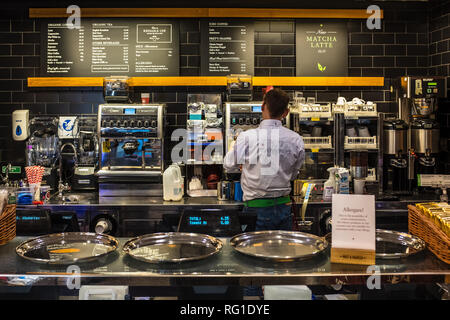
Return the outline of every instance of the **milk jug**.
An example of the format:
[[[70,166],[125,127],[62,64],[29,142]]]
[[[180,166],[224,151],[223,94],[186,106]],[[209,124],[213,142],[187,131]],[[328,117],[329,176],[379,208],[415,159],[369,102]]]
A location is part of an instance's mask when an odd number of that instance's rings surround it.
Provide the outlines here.
[[[164,201],[180,201],[183,196],[183,182],[180,168],[177,164],[172,164],[164,171],[163,176],[163,195]]]

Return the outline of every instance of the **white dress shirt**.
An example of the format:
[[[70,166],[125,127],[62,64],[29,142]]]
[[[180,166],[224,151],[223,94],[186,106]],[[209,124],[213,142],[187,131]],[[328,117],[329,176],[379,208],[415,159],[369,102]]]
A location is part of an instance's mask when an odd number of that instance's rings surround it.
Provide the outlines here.
[[[289,195],[291,190],[290,182],[296,178],[299,170],[304,160],[305,156],[303,140],[300,135],[282,126],[281,120],[263,120],[258,128],[245,131],[239,135],[234,146],[229,150],[224,159],[224,167],[227,172],[239,172],[240,165],[242,165],[241,184],[244,201],[261,198],[274,198]]]

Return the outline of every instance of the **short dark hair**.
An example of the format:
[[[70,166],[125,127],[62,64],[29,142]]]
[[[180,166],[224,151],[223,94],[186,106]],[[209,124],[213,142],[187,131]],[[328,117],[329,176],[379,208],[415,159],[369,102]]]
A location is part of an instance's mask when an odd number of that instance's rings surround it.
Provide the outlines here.
[[[288,107],[289,101],[289,95],[284,91],[280,89],[276,88],[267,92],[264,96],[263,100],[268,108],[270,114],[272,118],[277,118],[281,116],[285,112]]]

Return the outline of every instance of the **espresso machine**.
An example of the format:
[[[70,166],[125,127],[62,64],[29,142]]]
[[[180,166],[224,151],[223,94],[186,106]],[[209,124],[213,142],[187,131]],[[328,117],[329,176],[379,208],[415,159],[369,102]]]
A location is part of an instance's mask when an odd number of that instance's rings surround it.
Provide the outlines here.
[[[439,107],[439,102],[441,98],[445,98],[447,89],[446,77],[401,77],[396,84],[396,93],[399,105],[399,118],[404,121],[409,125],[408,145],[408,177],[409,183],[414,189],[417,185],[417,175],[423,173],[438,173],[440,170],[438,161],[440,149],[440,134],[439,125],[435,115]]]
[[[99,151],[97,127],[97,117],[91,116],[81,116],[77,118],[78,126],[78,135],[74,142],[77,151],[76,160],[72,182],[72,190],[95,190],[97,187],[97,178],[95,174],[98,164]]]
[[[99,106],[98,117],[98,137],[100,150],[99,171],[97,172],[100,197],[123,196],[163,196],[162,184],[163,162],[163,119],[165,106],[161,104],[104,104]]]
[[[242,132],[251,129],[257,128],[262,120],[262,101],[254,102],[226,102],[225,105],[225,134],[226,138],[225,145],[225,152],[227,153],[232,142],[237,139],[238,135]]]
[[[26,166],[41,166],[45,168],[42,180],[42,184],[48,184],[54,191],[57,187],[58,181],[58,169],[59,149],[58,126],[59,119],[55,117],[34,117],[30,122],[30,137],[26,143]]]

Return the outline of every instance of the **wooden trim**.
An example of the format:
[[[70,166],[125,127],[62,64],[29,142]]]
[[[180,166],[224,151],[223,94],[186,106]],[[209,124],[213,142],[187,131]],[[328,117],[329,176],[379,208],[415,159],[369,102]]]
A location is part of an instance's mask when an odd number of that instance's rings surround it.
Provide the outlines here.
[[[28,79],[28,87],[66,87],[89,86],[103,86],[103,77],[33,77]]]
[[[254,86],[351,86],[384,86],[384,77],[253,77],[252,80]],[[227,86],[227,77],[210,77],[207,76],[203,77],[130,77],[130,86]],[[103,86],[103,77],[33,77],[28,79],[28,87],[60,87]]]
[[[202,77],[198,77],[192,76],[194,77],[132,77],[130,80],[130,86],[227,86],[227,77],[207,77],[209,76]]]
[[[286,9],[264,8],[81,8],[81,17],[128,17],[169,18],[292,18],[325,18],[348,19],[366,19],[371,15],[364,9]],[[66,12],[66,8],[29,8],[29,18],[64,18],[70,15]],[[381,18],[383,18],[383,10],[381,10]]]
[[[271,85],[284,86],[384,86],[384,77],[253,77],[253,86],[267,86]]]
[[[238,18],[329,18],[366,19],[372,14],[368,14],[366,10],[356,9],[274,9],[252,8],[209,8],[209,17]],[[381,13],[381,17],[383,17],[383,13]]]

